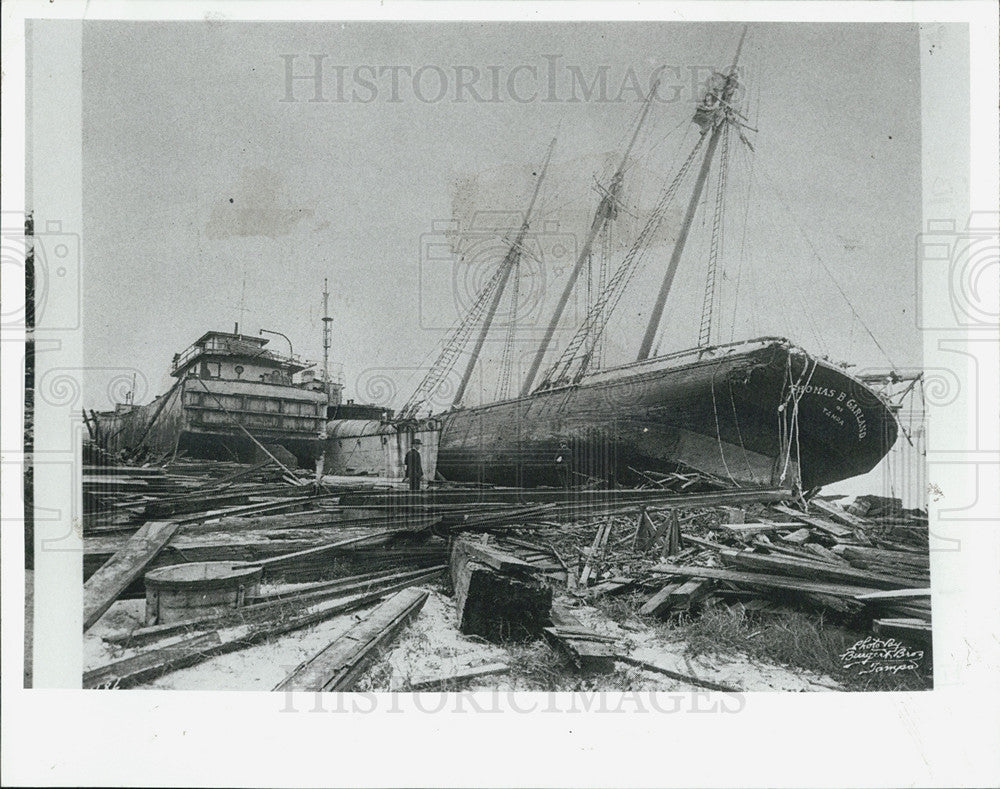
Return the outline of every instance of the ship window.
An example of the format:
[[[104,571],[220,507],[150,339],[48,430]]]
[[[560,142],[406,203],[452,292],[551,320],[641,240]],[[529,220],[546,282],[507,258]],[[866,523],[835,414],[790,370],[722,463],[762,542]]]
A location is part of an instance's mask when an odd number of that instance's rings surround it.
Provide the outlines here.
[[[216,362],[205,362],[203,365],[203,376],[208,377],[217,378],[221,377],[221,364]]]

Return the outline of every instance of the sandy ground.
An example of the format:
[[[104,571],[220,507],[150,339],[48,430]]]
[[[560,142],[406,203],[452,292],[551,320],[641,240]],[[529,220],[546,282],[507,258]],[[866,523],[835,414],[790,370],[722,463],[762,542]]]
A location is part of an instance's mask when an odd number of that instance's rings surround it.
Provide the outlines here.
[[[532,675],[532,661],[554,667],[566,689],[576,689],[573,671],[560,667],[561,659],[542,643],[508,648],[463,635],[457,629],[454,602],[439,586],[429,587],[427,601],[418,616],[357,682],[356,690],[405,690],[410,682],[488,663],[502,662],[512,665],[512,672],[465,682],[461,690],[538,690],[538,677]],[[663,632],[632,619],[623,627],[588,605],[576,605],[572,611],[583,623],[598,632],[618,639],[616,650],[674,671],[747,691],[814,691],[839,689],[835,680],[798,669],[733,657],[687,658],[682,641],[671,641]],[[368,612],[363,610],[335,618],[268,643],[210,659],[198,665],[173,672],[141,687],[194,690],[270,690],[300,663],[327,646]],[[84,669],[90,669],[136,653],[106,644],[100,636],[126,631],[142,624],[144,600],[118,601],[84,638]],[[692,690],[694,686],[664,675],[619,663],[614,674],[591,678],[584,687],[597,690],[664,691]],[[564,605],[577,602],[566,597]]]

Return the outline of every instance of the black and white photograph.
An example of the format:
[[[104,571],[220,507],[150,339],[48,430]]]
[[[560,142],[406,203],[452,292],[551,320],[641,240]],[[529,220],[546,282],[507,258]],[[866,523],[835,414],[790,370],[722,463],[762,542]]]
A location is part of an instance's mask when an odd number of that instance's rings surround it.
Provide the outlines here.
[[[989,4],[789,2],[780,17],[757,6],[569,4],[324,4],[22,4],[6,5],[4,76],[4,700],[36,728],[66,700],[80,743],[31,767],[11,754],[11,719],[5,723],[5,783],[249,785],[988,785],[1000,777],[994,749],[997,656],[998,360],[997,9]],[[340,774],[304,773],[310,754],[343,729],[359,746]],[[668,775],[635,763],[666,739],[675,762],[693,742],[699,759]],[[221,722],[224,763],[201,764]],[[276,743],[247,762],[254,726]],[[172,762],[164,775],[142,769],[146,750]],[[117,730],[136,750],[110,766]],[[436,747],[439,766],[406,773]]]

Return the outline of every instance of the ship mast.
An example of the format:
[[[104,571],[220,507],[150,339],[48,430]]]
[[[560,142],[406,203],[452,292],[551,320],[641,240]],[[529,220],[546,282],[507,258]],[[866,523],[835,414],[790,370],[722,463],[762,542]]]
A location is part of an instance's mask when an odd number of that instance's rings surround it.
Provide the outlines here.
[[[579,276],[590,256],[593,243],[597,237],[617,215],[619,199],[628,158],[634,146],[658,88],[659,79],[652,86],[629,143],[622,157],[619,167],[612,177],[593,217],[592,224],[574,268],[569,277],[524,381],[520,394],[523,398],[530,393],[532,385]]]
[[[523,249],[524,238],[529,229],[532,214],[556,141],[554,137],[550,144],[522,224],[501,265],[501,278],[488,309],[485,319],[453,401],[453,406],[458,406],[463,398],[485,341],[512,270],[518,265]]]
[[[677,240],[674,247],[637,356],[637,362],[648,358],[657,334],[666,300],[669,294],[705,184],[707,180],[717,146],[735,112],[729,103],[737,87],[736,68],[747,30],[744,26],[732,65],[725,76],[722,86],[717,90],[709,87],[703,100],[696,111],[694,118],[703,128],[702,134],[711,134]]]

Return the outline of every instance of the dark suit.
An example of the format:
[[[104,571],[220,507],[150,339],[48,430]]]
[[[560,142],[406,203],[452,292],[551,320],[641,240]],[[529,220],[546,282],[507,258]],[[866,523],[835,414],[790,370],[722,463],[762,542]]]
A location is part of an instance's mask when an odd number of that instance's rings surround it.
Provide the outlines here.
[[[406,478],[409,482],[410,490],[420,490],[423,473],[421,456],[419,450],[415,447],[411,447],[406,454],[404,458],[404,462],[406,469]]]

